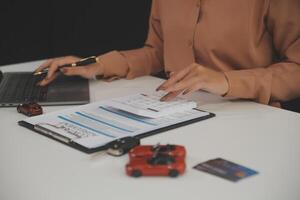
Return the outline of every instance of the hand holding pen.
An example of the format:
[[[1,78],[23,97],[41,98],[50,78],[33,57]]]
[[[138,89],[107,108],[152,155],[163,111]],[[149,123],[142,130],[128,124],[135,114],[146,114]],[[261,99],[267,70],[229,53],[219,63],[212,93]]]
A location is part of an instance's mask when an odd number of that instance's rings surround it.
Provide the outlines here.
[[[88,79],[93,77],[96,75],[102,75],[103,73],[103,68],[101,64],[99,62],[98,58],[94,56],[82,59],[72,56],[66,56],[68,57],[64,57],[52,59],[48,60],[35,70],[34,75],[38,75],[42,74],[47,73],[47,74],[46,78],[39,83],[40,87],[48,84],[56,78],[59,73],[63,73],[65,75],[69,76],[78,75]]]

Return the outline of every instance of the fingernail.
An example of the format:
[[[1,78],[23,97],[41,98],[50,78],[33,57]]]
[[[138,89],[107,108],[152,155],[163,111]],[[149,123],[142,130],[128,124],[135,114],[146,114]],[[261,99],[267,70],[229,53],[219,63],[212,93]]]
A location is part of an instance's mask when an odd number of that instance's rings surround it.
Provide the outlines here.
[[[158,91],[164,89],[162,88],[164,87],[160,86],[155,90]]]
[[[166,97],[163,97],[159,100],[161,101],[165,101],[166,99]]]
[[[185,95],[189,93],[189,91],[187,90],[183,92],[182,95]]]
[[[169,94],[166,95],[161,98],[161,101],[167,101],[171,98],[167,95]]]

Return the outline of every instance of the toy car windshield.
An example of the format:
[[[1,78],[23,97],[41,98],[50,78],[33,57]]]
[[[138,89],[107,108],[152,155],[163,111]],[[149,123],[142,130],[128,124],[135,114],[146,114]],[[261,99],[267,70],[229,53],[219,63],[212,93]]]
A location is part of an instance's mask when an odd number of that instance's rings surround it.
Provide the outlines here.
[[[160,155],[149,159],[148,162],[149,164],[154,165],[166,165],[175,163],[175,161],[174,157],[168,156],[164,156]]]
[[[152,149],[152,151],[154,151],[158,148],[159,148],[159,152],[165,152],[174,151],[176,147],[174,146],[176,145],[168,145],[170,144],[163,146],[154,146]]]

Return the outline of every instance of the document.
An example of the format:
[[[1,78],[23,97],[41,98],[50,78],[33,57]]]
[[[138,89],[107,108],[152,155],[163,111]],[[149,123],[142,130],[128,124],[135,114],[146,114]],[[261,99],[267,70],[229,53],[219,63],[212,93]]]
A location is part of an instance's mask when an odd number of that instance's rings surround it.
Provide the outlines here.
[[[107,106],[108,102],[104,101],[94,103],[76,107],[43,115],[29,118],[23,121],[33,125],[36,130],[51,134],[51,136],[59,136],[67,141],[71,141],[90,149],[99,147],[117,139],[129,136],[134,136],[183,122],[209,115],[209,113],[194,109],[187,111],[181,112],[158,118],[150,118],[137,115],[109,106]]]

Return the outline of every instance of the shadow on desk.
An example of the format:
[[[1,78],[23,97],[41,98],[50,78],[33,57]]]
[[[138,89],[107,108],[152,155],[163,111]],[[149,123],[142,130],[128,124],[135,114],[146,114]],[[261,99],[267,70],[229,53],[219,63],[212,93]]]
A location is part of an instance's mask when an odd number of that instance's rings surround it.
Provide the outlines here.
[[[167,77],[165,71],[162,71],[152,76],[163,79],[167,79]]]

